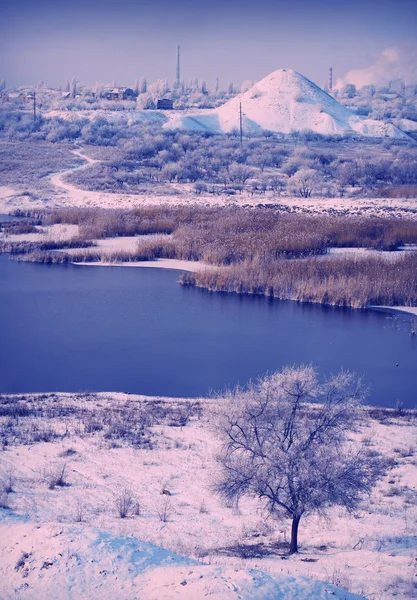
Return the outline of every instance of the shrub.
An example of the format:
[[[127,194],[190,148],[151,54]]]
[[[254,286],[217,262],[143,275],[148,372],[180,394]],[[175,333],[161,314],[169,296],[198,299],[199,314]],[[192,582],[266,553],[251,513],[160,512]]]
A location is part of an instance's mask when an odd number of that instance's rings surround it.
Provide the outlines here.
[[[75,521],[80,523],[84,521],[85,517],[86,509],[86,505],[83,499],[78,499],[76,503],[75,510]]]
[[[14,469],[7,469],[4,476],[0,481],[0,491],[4,493],[5,494],[9,494],[13,492],[14,492],[15,479],[14,474]]]
[[[164,494],[159,501],[157,508],[157,513],[160,521],[165,523],[168,522],[173,512],[172,503],[170,496]]]
[[[67,463],[60,463],[49,467],[44,470],[44,478],[46,481],[49,489],[52,490],[56,487],[63,487],[67,485],[66,476]]]
[[[2,491],[0,491],[0,508],[5,509],[9,509],[10,507],[9,498],[8,494]]]
[[[17,561],[15,566],[15,570],[19,570],[23,568],[25,565],[26,560],[30,557],[30,553],[22,552],[22,553]]]
[[[123,519],[127,517],[132,513],[134,508],[139,506],[138,502],[136,501],[132,492],[129,488],[124,488],[117,494],[114,501],[116,509],[118,513],[119,517]]]

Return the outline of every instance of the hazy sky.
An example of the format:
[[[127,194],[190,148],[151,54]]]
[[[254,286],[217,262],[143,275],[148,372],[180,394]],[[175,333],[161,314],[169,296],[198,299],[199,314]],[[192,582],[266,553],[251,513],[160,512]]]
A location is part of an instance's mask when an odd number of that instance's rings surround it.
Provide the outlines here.
[[[212,85],[217,76],[224,87],[230,79],[239,84],[245,80],[258,80],[276,69],[286,67],[296,69],[322,86],[326,80],[329,65],[334,67],[335,77],[343,77],[348,71],[370,67],[386,47],[402,47],[416,43],[417,21],[417,0],[252,0],[29,0],[0,0],[0,78],[5,78],[8,86],[33,84],[42,79],[52,85],[62,85],[73,76],[87,84],[116,81],[118,85],[133,85],[135,79],[145,75],[150,81],[160,78],[175,79],[175,44],[181,44],[182,74],[185,80],[197,77]]]

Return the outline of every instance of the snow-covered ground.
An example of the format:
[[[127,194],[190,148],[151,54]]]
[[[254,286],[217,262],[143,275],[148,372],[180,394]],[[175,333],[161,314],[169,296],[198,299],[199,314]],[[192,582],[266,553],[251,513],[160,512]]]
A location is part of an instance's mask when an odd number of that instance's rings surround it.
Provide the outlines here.
[[[404,246],[397,250],[389,251],[383,251],[369,248],[353,247],[339,247],[329,248],[327,254],[322,256],[336,256],[364,258],[372,257],[379,258],[389,261],[395,261],[402,258],[406,254],[417,251],[417,247],[413,245],[408,246]]]
[[[413,132],[417,131],[417,122],[409,119],[401,118],[403,119],[397,119],[395,122],[396,126],[402,130],[406,132]]]
[[[246,192],[233,196],[206,194],[195,194],[191,187],[184,184],[180,194],[172,195],[162,194],[150,187],[148,192],[141,194],[125,194],[84,190],[65,180],[65,176],[74,169],[51,176],[51,181],[55,186],[55,193],[48,197],[24,195],[10,187],[0,186],[0,213],[6,214],[17,209],[26,210],[41,208],[70,207],[93,207],[130,209],[141,206],[169,205],[230,206],[256,206],[260,204],[278,206],[306,214],[343,214],[385,216],[415,218],[417,214],[417,198],[373,198],[349,197],[329,198],[325,197],[303,198],[292,196],[283,196],[268,192],[261,197]]]
[[[9,598],[26,598],[36,600],[44,598],[83,600],[108,600],[116,598],[150,600],[171,600],[175,597],[184,600],[198,600],[209,597],[219,600],[236,600],[244,598],[255,600],[329,600],[334,597],[343,600],[359,600],[359,596],[351,594],[326,582],[313,581],[305,578],[279,574],[270,574],[253,569],[249,570],[202,564],[132,537],[114,535],[108,532],[88,527],[48,526],[14,523],[11,518],[8,525],[0,526],[4,534],[13,538],[13,555],[17,556],[15,569],[20,573],[20,581],[4,587]],[[21,552],[21,547],[30,548],[30,552]]]
[[[116,262],[107,262],[103,260],[99,262],[88,262],[74,263],[78,266],[88,266],[129,267],[152,268],[158,268],[192,272],[196,272],[207,269],[216,269],[220,268],[200,262],[175,259],[161,259],[146,261]]]
[[[26,396],[29,408],[37,414],[0,417],[9,442],[0,455],[0,479],[7,483],[11,478],[14,491],[5,496],[11,508],[0,511],[0,598],[136,598],[158,600],[171,598],[262,599],[352,598],[348,593],[339,594],[330,587],[331,583],[372,600],[415,597],[415,554],[417,547],[417,474],[416,417],[393,415],[364,422],[358,435],[368,447],[384,453],[391,461],[391,470],[354,517],[334,508],[326,519],[307,517],[300,523],[300,554],[289,558],[284,552],[289,533],[289,522],[269,520],[255,500],[243,500],[238,507],[228,507],[212,492],[217,470],[215,458],[219,445],[211,426],[214,401],[148,398],[118,393],[103,393],[95,395],[69,394]],[[131,491],[138,505],[126,519],[120,519],[115,503],[125,489]],[[150,423],[142,437],[136,438],[137,409]],[[65,465],[64,485],[50,489],[52,478]],[[327,583],[303,581],[299,576]]]

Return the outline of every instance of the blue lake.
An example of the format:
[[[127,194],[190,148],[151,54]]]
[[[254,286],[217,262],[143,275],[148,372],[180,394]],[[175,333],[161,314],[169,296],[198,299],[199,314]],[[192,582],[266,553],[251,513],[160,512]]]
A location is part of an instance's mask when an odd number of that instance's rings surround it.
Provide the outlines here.
[[[410,335],[410,316],[393,317],[381,312],[352,310],[270,300],[265,298],[212,293],[178,285],[179,272],[156,269],[88,267],[69,265],[44,265],[11,261],[7,256],[0,256],[0,393],[63,391],[124,391],[141,394],[194,397],[239,384],[286,365],[313,363],[323,375],[338,372],[342,367],[358,372],[372,388],[369,403],[393,407],[398,399],[409,407],[417,406],[417,338]]]

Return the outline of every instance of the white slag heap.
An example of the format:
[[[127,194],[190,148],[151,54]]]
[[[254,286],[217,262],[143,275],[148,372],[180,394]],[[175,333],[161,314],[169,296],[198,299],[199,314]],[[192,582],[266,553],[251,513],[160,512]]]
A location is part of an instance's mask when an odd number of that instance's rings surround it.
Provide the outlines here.
[[[227,133],[240,128],[240,105],[242,106],[244,131],[254,133],[264,130],[282,133],[309,130],[324,135],[355,133],[366,136],[379,137],[407,137],[402,131],[391,124],[359,117],[301,74],[289,69],[281,69],[272,73],[245,92],[230,100],[220,107],[212,110],[200,110],[173,114],[166,125],[167,127],[219,133]]]

